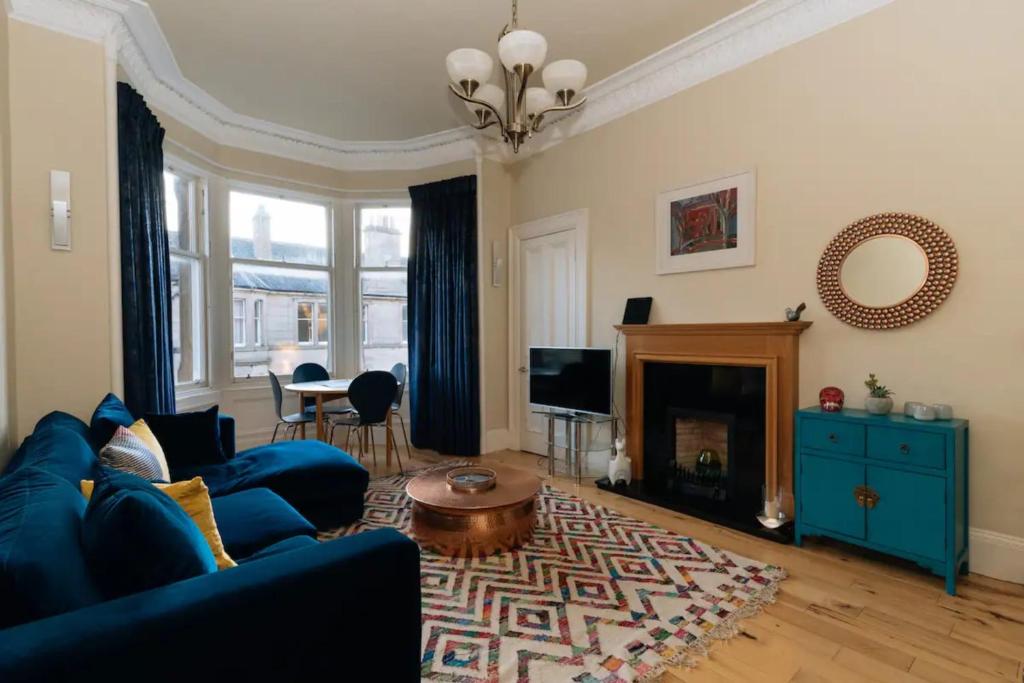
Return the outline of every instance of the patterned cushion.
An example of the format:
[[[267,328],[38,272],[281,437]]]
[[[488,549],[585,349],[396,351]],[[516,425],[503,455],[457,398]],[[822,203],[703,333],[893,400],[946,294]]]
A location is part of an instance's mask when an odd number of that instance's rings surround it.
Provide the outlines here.
[[[119,426],[114,433],[110,440],[100,451],[99,455],[101,464],[116,470],[133,474],[149,481],[169,481],[169,475],[166,471],[166,464],[161,468],[161,462],[139,437],[127,428]]]
[[[162,447],[147,424],[142,418],[134,422],[128,429],[143,442],[146,447],[150,450],[157,459],[160,465],[162,473],[161,480],[170,481],[169,467]]]

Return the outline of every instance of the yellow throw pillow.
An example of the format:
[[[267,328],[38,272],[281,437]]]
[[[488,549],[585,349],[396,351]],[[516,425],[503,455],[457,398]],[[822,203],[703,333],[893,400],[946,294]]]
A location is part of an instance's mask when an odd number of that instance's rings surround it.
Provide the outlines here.
[[[166,457],[160,444],[145,421],[142,419],[138,419],[128,428],[132,433],[142,441],[158,460],[162,471],[162,479],[169,482],[170,478],[169,468]]]
[[[154,483],[153,485],[160,489],[178,503],[197,525],[207,542],[216,560],[218,570],[237,566],[236,562],[227,554],[217,527],[208,490],[201,477],[196,477],[190,480],[170,484]],[[93,480],[81,480],[81,491],[87,500],[91,499],[94,487]]]

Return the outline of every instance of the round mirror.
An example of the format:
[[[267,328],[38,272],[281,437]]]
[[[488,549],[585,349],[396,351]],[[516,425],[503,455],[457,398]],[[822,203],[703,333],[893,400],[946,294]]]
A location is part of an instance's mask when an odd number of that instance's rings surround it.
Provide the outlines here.
[[[928,275],[928,261],[923,249],[911,239],[897,235],[879,235],[865,240],[854,247],[843,261],[840,273],[840,283],[843,290],[850,299],[863,306],[873,308],[883,308],[895,306],[909,299],[923,287]]]

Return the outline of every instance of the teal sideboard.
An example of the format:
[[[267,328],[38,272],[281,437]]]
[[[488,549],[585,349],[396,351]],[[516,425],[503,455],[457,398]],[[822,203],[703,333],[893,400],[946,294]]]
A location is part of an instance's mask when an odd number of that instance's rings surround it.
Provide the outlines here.
[[[898,415],[874,416],[860,410],[846,409],[838,413],[827,413],[816,407],[798,411],[796,416],[795,475],[796,498],[795,543],[800,547],[804,536],[826,536],[908,559],[946,578],[946,592],[955,595],[957,573],[968,568],[968,422],[962,419],[926,422]]]

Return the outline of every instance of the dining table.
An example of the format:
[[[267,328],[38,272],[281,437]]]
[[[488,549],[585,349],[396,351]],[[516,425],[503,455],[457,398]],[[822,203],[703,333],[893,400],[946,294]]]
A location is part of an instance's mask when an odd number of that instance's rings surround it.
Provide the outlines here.
[[[329,379],[287,384],[284,388],[287,392],[298,394],[300,409],[304,411],[307,397],[313,399],[315,403],[316,440],[325,441],[326,431],[324,419],[324,403],[334,400],[348,397],[348,390],[352,379]],[[391,466],[392,450],[392,442],[391,438],[385,438],[385,460],[387,465]],[[386,419],[386,427],[390,435],[392,415],[389,409]],[[305,425],[300,425],[301,435],[305,439]]]

